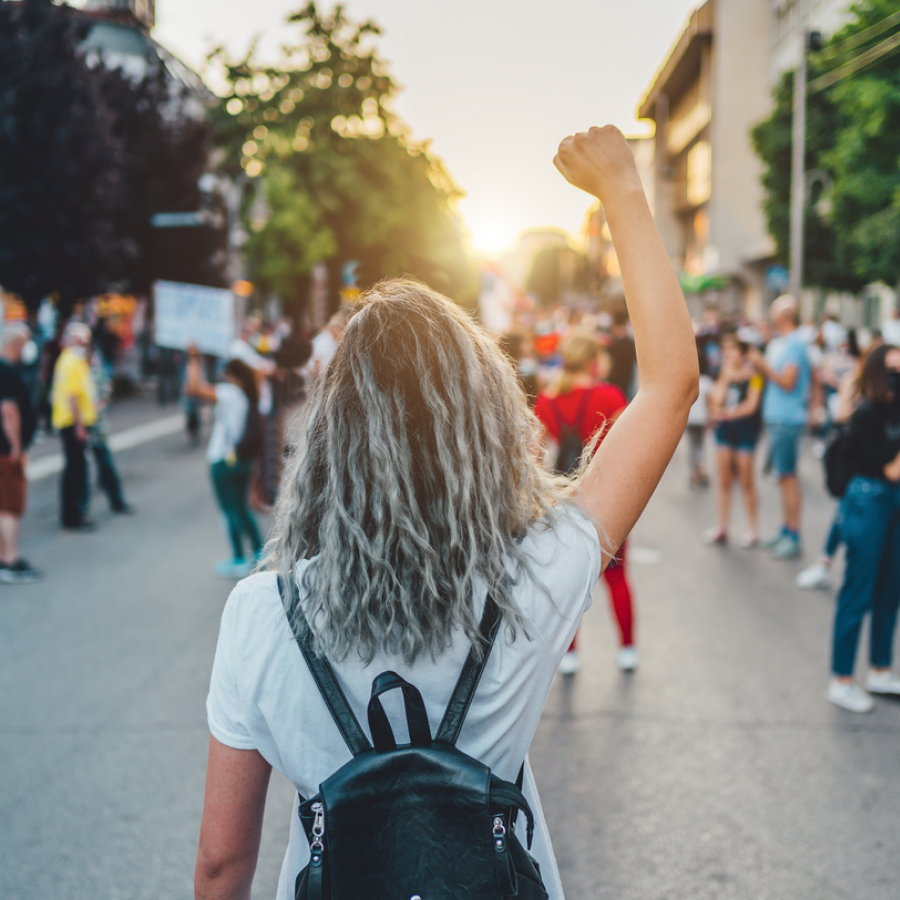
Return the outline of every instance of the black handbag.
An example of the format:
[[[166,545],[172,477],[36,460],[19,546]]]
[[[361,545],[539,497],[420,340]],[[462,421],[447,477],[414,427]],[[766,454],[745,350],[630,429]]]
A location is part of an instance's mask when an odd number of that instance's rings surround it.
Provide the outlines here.
[[[548,900],[538,866],[514,833],[519,811],[527,821],[527,846],[530,850],[534,822],[531,809],[521,791],[521,770],[517,785],[499,778],[485,765],[454,747],[501,621],[497,605],[488,597],[479,630],[486,649],[480,659],[472,648],[466,660],[436,736],[432,739],[424,702],[418,689],[394,672],[383,672],[374,679],[367,715],[373,742],[369,744],[326,659],[315,655],[308,625],[300,612],[296,638],[314,680],[353,758],[322,783],[317,796],[300,799],[300,817],[310,843],[310,864],[299,873],[295,886],[295,900]],[[411,743],[398,746],[379,697],[392,689],[402,690]]]

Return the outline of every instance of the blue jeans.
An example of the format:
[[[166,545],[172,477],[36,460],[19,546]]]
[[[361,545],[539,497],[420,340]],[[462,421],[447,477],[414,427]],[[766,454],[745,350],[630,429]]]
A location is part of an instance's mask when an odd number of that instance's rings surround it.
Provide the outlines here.
[[[869,662],[873,668],[887,668],[891,666],[894,634],[900,597],[900,485],[893,485],[884,480],[854,476],[841,503],[841,532],[846,548],[846,562],[844,578],[838,597],[834,623],[832,651],[832,673],[838,676],[851,676],[854,671],[856,651],[862,622],[867,613],[871,613]]]
[[[252,463],[244,461],[238,461],[230,465],[226,462],[221,461],[211,464],[211,475],[217,500],[226,519],[230,539],[235,560],[242,560],[246,558],[243,551],[243,536],[247,537],[250,547],[250,559],[258,558],[262,548],[262,540],[254,518],[248,507],[248,495],[252,471]]]

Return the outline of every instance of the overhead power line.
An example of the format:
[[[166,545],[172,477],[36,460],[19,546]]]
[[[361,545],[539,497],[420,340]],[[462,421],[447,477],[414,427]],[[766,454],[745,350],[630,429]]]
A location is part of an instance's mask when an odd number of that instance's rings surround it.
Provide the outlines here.
[[[873,63],[900,47],[900,31],[861,54],[857,57],[834,70],[817,78],[808,84],[808,92],[813,93],[827,88],[867,66]]]
[[[900,23],[900,10],[858,33],[854,34],[837,44],[824,48],[821,52],[823,58],[832,58],[840,56],[864,43],[873,37],[887,30],[895,24]]]

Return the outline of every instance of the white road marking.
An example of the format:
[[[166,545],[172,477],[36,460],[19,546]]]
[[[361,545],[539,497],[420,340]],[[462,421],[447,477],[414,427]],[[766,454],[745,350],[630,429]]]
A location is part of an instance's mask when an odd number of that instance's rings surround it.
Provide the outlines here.
[[[110,436],[108,443],[112,451],[122,451],[175,433],[185,428],[183,414],[174,414],[169,416],[123,430]],[[29,462],[27,470],[27,479],[32,482],[57,474],[64,469],[64,456],[60,452]]]

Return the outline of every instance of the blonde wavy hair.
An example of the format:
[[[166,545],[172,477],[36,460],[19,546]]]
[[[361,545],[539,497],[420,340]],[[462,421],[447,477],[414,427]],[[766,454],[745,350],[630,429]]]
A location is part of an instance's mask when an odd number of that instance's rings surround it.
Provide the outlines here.
[[[538,519],[552,527],[552,509],[571,492],[572,484],[545,471],[531,454],[537,440],[537,423],[528,408],[514,370],[492,339],[454,303],[415,280],[392,280],[379,283],[363,297],[358,312],[350,319],[335,355],[316,384],[298,427],[298,450],[282,485],[274,535],[266,549],[269,562],[293,587],[284,604],[294,625],[301,602],[293,574],[297,560],[310,560],[303,582],[303,610],[312,630],[317,651],[337,661],[356,651],[366,663],[381,649],[412,662],[423,653],[437,657],[449,646],[454,630],[460,628],[477,644],[478,624],[472,604],[476,580],[492,594],[513,634],[525,624],[512,592],[516,581],[528,573],[528,559],[519,545]]]

